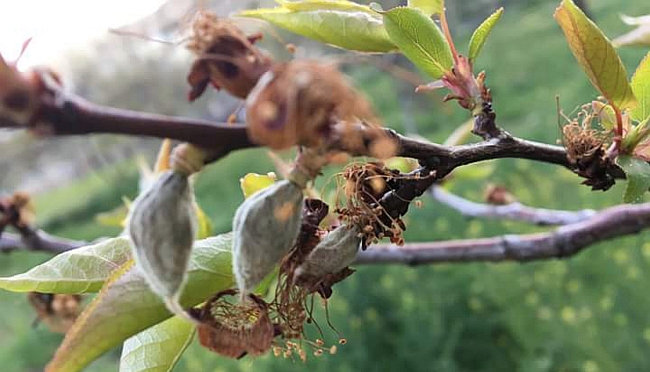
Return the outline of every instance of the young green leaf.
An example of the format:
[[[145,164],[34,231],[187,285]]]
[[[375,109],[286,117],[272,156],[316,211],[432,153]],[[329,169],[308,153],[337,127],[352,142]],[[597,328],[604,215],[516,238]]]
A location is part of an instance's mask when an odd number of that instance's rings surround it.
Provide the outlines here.
[[[211,220],[199,205],[195,203],[194,208],[195,206],[195,210],[197,221],[197,226],[196,239],[204,239],[210,237],[213,233],[213,228]]]
[[[176,317],[172,317],[126,340],[124,343],[120,360],[119,372],[170,372],[178,362],[181,356],[192,340],[195,332],[195,325],[182,318]]]
[[[493,28],[501,17],[505,8],[500,8],[493,13],[476,29],[471,37],[469,44],[468,58],[470,62],[474,62],[478,56],[481,50]]]
[[[451,50],[442,33],[432,19],[423,14],[420,10],[404,7],[398,7],[382,13],[386,29],[392,41],[398,46],[405,56],[419,68],[435,79],[439,79],[453,67],[453,58]]]
[[[420,10],[426,15],[432,15],[441,14],[444,10],[444,0],[408,0],[408,7],[415,8]]]
[[[48,372],[77,372],[105,352],[120,344],[128,338],[170,317],[170,313],[159,296],[152,292],[141,273],[135,269],[130,261],[113,273],[100,292],[84,311],[65,338],[46,370]],[[230,233],[195,242],[188,270],[188,278],[180,302],[185,307],[193,306],[203,301],[215,293],[231,287],[234,283],[231,266],[231,252],[232,238]]]
[[[387,34],[380,15],[373,11],[367,6],[347,1],[307,0],[309,1],[279,1],[281,6],[274,8],[246,10],[236,14],[240,16],[261,19],[294,33],[331,45],[346,49],[367,52],[388,52],[396,49]]]
[[[563,0],[561,4],[556,10],[554,17],[564,32],[569,45],[574,55],[588,76],[592,83],[611,104],[621,109],[633,108],[637,103],[627,78],[627,73],[613,45],[596,25],[570,0]]]
[[[617,158],[616,163],[622,168],[626,175],[627,179],[627,184],[624,196],[624,201],[627,203],[640,202],[644,193],[647,192],[650,187],[650,164],[641,159],[625,155],[619,155]]]
[[[650,53],[648,53],[637,68],[631,80],[631,84],[632,90],[638,101],[637,107],[630,111],[631,118],[638,121],[642,121],[650,117]]]
[[[607,130],[612,130],[616,125],[616,115],[614,110],[612,106],[599,101],[592,101],[592,108],[594,113],[596,114],[601,126],[602,127]]]
[[[130,259],[130,244],[127,237],[118,237],[105,240],[95,244],[71,250],[60,254],[46,262],[31,269],[25,273],[3,278],[0,278],[0,289],[16,292],[26,292],[35,291],[45,293],[62,293],[73,294],[93,292],[99,291],[111,272]]]
[[[257,192],[270,186],[276,181],[276,177],[272,174],[262,175],[255,173],[247,173],[244,177],[240,179],[240,186],[245,198],[249,198],[249,197]]]

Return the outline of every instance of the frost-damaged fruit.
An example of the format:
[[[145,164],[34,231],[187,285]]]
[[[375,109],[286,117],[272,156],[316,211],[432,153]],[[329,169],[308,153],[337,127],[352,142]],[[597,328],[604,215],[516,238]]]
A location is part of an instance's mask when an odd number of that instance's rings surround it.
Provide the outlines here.
[[[327,234],[308,255],[305,260],[296,270],[295,274],[297,282],[313,282],[327,275],[336,274],[350,265],[354,260],[361,244],[361,238],[360,229],[356,226],[342,225]]]
[[[158,180],[135,200],[128,219],[128,232],[131,239],[136,263],[152,290],[164,299],[169,309],[176,313],[182,312],[178,300],[185,278],[191,250],[197,228],[193,193],[188,177],[202,168],[205,153],[198,148],[185,144],[175,149],[172,162],[172,169],[162,174]]]
[[[251,292],[262,279],[272,271],[276,264],[280,261],[293,245],[299,230],[302,213],[303,188],[293,181],[282,180],[254,194],[241,204],[234,217],[233,224],[233,268],[240,292],[244,295]]]

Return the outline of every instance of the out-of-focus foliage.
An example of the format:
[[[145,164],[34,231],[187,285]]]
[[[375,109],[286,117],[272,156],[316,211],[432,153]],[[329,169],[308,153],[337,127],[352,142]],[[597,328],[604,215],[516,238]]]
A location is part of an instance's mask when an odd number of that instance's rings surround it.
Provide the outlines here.
[[[630,114],[633,120],[642,121],[650,117],[650,53],[648,53],[641,63],[640,63],[631,80],[631,86],[639,104],[637,106]]]
[[[637,27],[613,40],[614,45],[618,47],[631,46],[638,46],[642,47],[646,46],[650,46],[650,15],[646,15],[638,17],[633,17],[622,15],[621,18],[626,24]]]

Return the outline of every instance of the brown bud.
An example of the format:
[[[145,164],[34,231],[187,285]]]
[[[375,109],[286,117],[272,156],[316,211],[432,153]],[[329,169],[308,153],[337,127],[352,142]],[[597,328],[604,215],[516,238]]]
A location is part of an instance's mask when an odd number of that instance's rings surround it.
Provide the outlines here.
[[[516,197],[508,190],[505,186],[492,184],[488,184],[484,192],[484,198],[487,203],[497,205],[505,205],[513,203],[517,201]]]

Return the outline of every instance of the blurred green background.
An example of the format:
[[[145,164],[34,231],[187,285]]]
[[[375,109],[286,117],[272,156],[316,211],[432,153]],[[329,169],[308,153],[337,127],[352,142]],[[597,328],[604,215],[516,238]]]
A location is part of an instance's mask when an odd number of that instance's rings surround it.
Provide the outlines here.
[[[174,371],[492,371],[650,371],[650,299],[645,293],[650,276],[650,236],[645,234],[597,245],[569,260],[514,264],[446,264],[415,268],[396,266],[359,267],[351,278],[336,286],[330,305],[331,320],[348,342],[334,356],[311,357],[306,363],[268,356],[234,362],[209,353],[194,342]],[[516,136],[552,143],[559,139],[555,98],[557,94],[566,113],[597,95],[571,54],[552,15],[556,1],[509,2],[502,21],[495,29],[477,65],[488,72],[487,85],[492,89],[499,123]],[[132,155],[62,186],[35,195],[39,226],[49,232],[72,238],[91,239],[120,232],[97,224],[93,216],[120,205],[123,194],[133,199],[137,192],[138,171]],[[564,169],[523,160],[501,160],[471,167],[451,185],[454,192],[474,200],[480,200],[487,181],[506,185],[524,204],[563,209],[601,208],[622,202],[621,184],[605,193],[588,191],[579,178]],[[414,131],[436,142],[443,141],[467,116],[454,104],[441,104],[439,95],[413,95],[412,87],[365,63],[345,67],[355,83],[371,97],[386,125],[401,131]],[[157,72],[158,57],[122,62],[124,82],[88,73],[84,85],[76,85],[78,91],[93,100],[121,107],[199,116],[207,104],[175,103],[184,99],[184,64]],[[53,353],[62,337],[31,325],[34,315],[24,295],[0,292],[0,370],[7,372],[39,371]],[[238,178],[249,172],[265,173],[274,170],[263,150],[249,150],[235,153],[206,169],[195,184],[198,200],[214,222],[215,233],[229,231],[232,214],[242,199]],[[467,219],[423,196],[423,209],[412,208],[407,217],[407,242],[469,238],[543,230],[516,222]],[[618,14],[640,15],[650,12],[647,0],[595,0],[587,2],[599,25],[611,37],[627,31]],[[460,45],[466,44],[471,29],[495,8],[495,1],[462,1],[450,7],[459,26],[454,30]],[[0,256],[0,276],[18,273],[50,258],[46,253],[17,252]],[[86,369],[91,372],[116,371],[120,350],[112,351]],[[630,74],[647,50],[627,49],[620,51]],[[112,38],[104,43],[118,42],[140,49],[146,42]],[[140,101],[134,96],[155,97],[160,106]],[[167,80],[153,80],[142,72],[165,74]],[[334,333],[329,333],[328,344],[339,339]],[[79,74],[92,65],[79,63]],[[148,142],[148,149],[154,149],[159,142]]]

